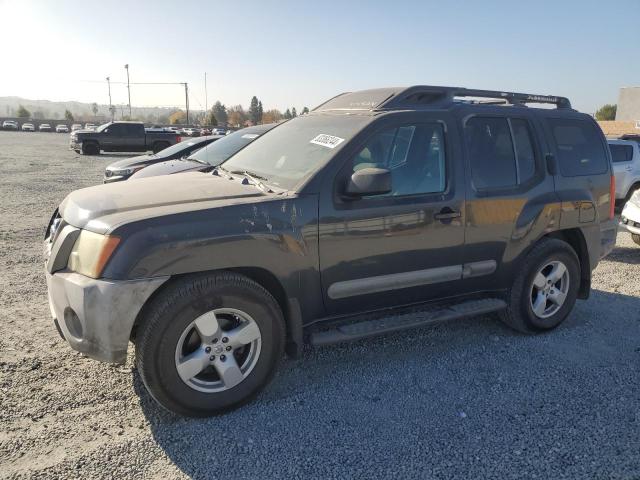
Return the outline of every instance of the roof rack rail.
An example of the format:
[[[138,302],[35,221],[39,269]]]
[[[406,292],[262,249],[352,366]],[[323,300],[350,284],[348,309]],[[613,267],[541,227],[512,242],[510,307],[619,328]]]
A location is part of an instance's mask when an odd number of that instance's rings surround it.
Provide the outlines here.
[[[395,109],[409,106],[409,105],[453,103],[456,98],[484,98],[503,101],[505,103],[512,105],[525,106],[530,103],[553,104],[559,109],[571,109],[571,104],[567,97],[487,90],[470,89],[459,87],[429,86],[412,86],[401,91],[376,106],[375,110]]]

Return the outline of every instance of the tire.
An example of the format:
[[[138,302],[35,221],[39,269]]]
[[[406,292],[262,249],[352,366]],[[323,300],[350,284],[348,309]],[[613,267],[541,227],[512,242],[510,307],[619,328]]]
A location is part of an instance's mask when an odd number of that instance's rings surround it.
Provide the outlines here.
[[[633,241],[638,245],[640,245],[640,234],[633,234],[632,232],[631,236]]]
[[[135,337],[136,353],[136,364],[144,384],[154,399],[165,409],[184,416],[203,417],[221,413],[239,407],[254,398],[271,379],[284,352],[286,328],[282,312],[274,297],[260,285],[244,276],[227,272],[186,277],[167,286],[145,309]],[[223,322],[235,321],[235,312],[243,322],[248,318],[259,328],[258,339],[237,349],[231,346],[238,337],[232,337],[244,324],[227,330],[213,329],[204,333],[212,335],[205,341],[200,332],[206,330],[194,323],[210,316],[213,311],[217,326],[223,327]],[[179,367],[188,363],[197,356],[197,373],[191,377],[179,372]],[[243,378],[236,377],[227,383],[223,378],[221,368],[235,371],[236,366]],[[202,371],[202,362],[207,365]],[[205,327],[210,328],[210,322]]]
[[[170,146],[169,143],[165,142],[157,142],[153,144],[153,153],[157,153],[161,151]]]
[[[502,321],[512,328],[523,333],[538,333],[555,328],[566,318],[573,308],[577,297],[580,283],[580,265],[578,257],[570,245],[561,240],[545,238],[536,244],[525,259],[514,280],[513,285],[508,293],[507,298],[508,307],[500,313]],[[562,269],[553,270],[561,264],[565,267],[566,275],[566,280],[564,274],[557,283],[548,284],[549,279],[553,280]],[[564,294],[564,299],[559,307],[552,298],[561,299]],[[539,272],[545,278],[546,282],[540,282]],[[541,290],[537,287],[533,280],[538,284],[545,284]],[[534,309],[534,304],[538,308],[539,316]]]
[[[83,154],[86,155],[98,155],[100,152],[100,150],[97,143],[91,142],[83,142],[81,148]]]

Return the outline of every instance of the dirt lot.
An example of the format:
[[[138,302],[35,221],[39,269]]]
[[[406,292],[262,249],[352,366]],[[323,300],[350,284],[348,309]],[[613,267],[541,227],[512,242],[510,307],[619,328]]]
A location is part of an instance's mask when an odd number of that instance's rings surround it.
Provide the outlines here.
[[[0,478],[185,478],[554,478],[640,478],[640,250],[624,232],[618,235],[618,247],[595,271],[591,300],[579,303],[570,318],[556,331],[541,336],[522,336],[504,327],[491,316],[344,345],[306,350],[299,361],[284,361],[276,379],[254,403],[225,416],[204,420],[181,419],[160,410],[145,392],[132,365],[133,348],[126,367],[101,364],[72,351],[56,334],[47,307],[41,244],[43,231],[55,207],[71,190],[100,182],[103,169],[114,157],[81,157],[66,149],[67,135],[0,132],[0,460]]]

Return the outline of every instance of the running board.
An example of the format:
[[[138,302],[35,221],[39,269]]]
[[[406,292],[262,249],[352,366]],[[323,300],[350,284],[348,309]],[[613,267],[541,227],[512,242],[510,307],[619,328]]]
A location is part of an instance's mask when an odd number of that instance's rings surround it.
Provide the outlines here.
[[[341,325],[331,329],[312,332],[309,337],[311,345],[325,345],[356,340],[397,331],[428,325],[436,323],[495,312],[507,307],[506,301],[495,298],[483,298],[485,299],[470,300],[453,304],[430,306],[418,311],[397,315],[390,314],[382,318],[378,318]]]

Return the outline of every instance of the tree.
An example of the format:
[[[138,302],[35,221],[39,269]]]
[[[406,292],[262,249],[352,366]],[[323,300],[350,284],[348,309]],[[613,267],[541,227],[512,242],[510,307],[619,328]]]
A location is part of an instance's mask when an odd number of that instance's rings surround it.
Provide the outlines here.
[[[228,123],[235,127],[243,127],[247,119],[247,115],[241,105],[236,105],[228,109]]]
[[[292,118],[292,114],[289,108],[288,107],[284,114],[284,118],[287,119],[287,120]]]
[[[31,113],[22,105],[20,105],[18,109],[17,116],[20,118],[29,118],[31,117]]]
[[[283,113],[276,109],[271,109],[263,113],[262,119],[263,123],[275,123],[281,121],[283,118]]]
[[[173,125],[178,124],[184,124],[186,121],[186,114],[183,110],[179,110],[177,111],[172,113],[169,117],[169,123]]]
[[[205,122],[206,125],[211,126],[218,126],[218,122],[215,115],[213,108],[212,108],[209,113],[206,117]]]
[[[228,122],[228,116],[226,106],[219,101],[216,101],[212,109],[212,113],[216,120],[216,125],[226,125]]]
[[[66,121],[73,122],[74,120],[73,114],[67,109],[66,111],[65,109],[64,117]]]
[[[291,113],[292,117],[293,118],[297,117],[297,112],[295,107],[292,107]]]
[[[307,108],[306,106],[302,108],[304,109],[302,110],[301,115],[308,114],[309,112],[308,106]]]
[[[597,120],[602,121],[611,120],[615,120],[617,108],[617,105],[613,104],[606,104],[596,111],[595,116]]]
[[[260,122],[261,124],[263,121],[263,116],[264,112],[262,103],[260,100],[258,103],[258,110]]]
[[[253,96],[250,103],[250,107],[248,112],[249,114],[249,118],[254,125],[256,125],[260,123],[262,115],[262,106],[257,97]]]
[[[98,106],[96,102],[92,103],[91,108],[92,111],[94,116],[96,116],[98,112]]]

